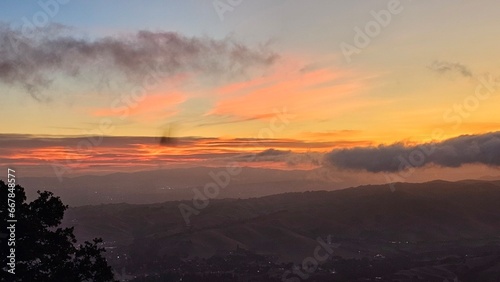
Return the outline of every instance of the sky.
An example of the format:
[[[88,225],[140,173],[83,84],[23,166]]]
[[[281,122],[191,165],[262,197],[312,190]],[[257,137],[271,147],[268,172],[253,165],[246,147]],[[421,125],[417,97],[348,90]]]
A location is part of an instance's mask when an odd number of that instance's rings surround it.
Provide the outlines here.
[[[0,6],[0,96],[0,139],[3,163],[24,168],[32,175],[48,174],[38,166],[62,165],[74,172],[86,173],[155,168],[159,164],[166,166],[223,165],[227,159],[250,153],[261,154],[251,165],[284,169],[326,167],[375,173],[395,173],[401,161],[395,161],[401,153],[407,160],[420,144],[436,144],[439,154],[432,153],[414,167],[442,167],[481,166],[488,175],[498,173],[499,152],[497,131],[500,127],[500,65],[497,60],[500,41],[496,35],[500,21],[496,12],[500,7],[498,1],[361,1],[235,0],[205,1],[198,0],[172,1],[106,1],[42,0],[38,1],[1,1]],[[174,137],[179,143],[159,147],[160,136]]]

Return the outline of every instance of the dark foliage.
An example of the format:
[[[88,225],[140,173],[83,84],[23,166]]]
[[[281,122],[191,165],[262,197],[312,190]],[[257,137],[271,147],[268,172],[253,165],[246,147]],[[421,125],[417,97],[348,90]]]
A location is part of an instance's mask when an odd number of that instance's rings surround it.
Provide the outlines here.
[[[1,247],[1,263],[3,271],[2,275],[5,281],[63,281],[67,282],[78,281],[115,281],[112,270],[103,256],[104,248],[100,247],[101,239],[95,239],[91,242],[87,241],[80,245],[76,245],[76,241],[72,228],[60,228],[61,221],[67,208],[61,201],[50,192],[38,192],[39,197],[30,203],[26,203],[26,197],[23,186],[15,185],[15,212],[16,226],[15,233],[16,237],[15,246],[16,265],[14,274],[6,273],[7,257],[10,248],[6,242],[7,238],[3,237]],[[1,233],[6,232],[8,212],[8,186],[0,180],[0,203]]]

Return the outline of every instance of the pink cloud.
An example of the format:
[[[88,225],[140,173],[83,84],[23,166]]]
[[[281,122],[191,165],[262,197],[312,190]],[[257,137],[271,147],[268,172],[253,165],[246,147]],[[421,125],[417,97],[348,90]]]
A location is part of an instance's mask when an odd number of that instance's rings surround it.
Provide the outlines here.
[[[215,105],[206,115],[223,116],[230,116],[245,119],[257,117],[269,118],[269,113],[273,113],[273,110],[285,107],[301,119],[329,117],[370,105],[374,102],[360,98],[359,91],[366,88],[366,82],[359,78],[350,71],[328,68],[319,68],[307,71],[296,63],[289,63],[277,68],[269,75],[252,79],[247,81],[230,84],[217,89],[218,99]]]
[[[161,120],[174,115],[178,112],[177,106],[183,103],[186,99],[187,95],[178,91],[173,92],[146,95],[145,99],[141,101],[131,103],[127,110],[128,115],[131,118],[140,122],[150,122],[158,120]],[[122,112],[119,112],[112,107],[106,108],[94,109],[91,113],[91,115],[99,117],[118,117],[122,115]],[[125,106],[128,104],[123,103],[119,105]]]

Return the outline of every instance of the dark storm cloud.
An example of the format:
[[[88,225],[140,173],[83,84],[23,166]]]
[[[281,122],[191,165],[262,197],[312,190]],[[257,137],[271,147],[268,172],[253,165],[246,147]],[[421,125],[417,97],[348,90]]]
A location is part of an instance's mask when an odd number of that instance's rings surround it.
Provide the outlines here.
[[[205,37],[189,37],[173,32],[159,32],[141,31],[127,36],[92,39],[85,39],[74,35],[74,31],[62,25],[52,25],[27,32],[15,29],[6,24],[0,24],[0,82],[5,84],[21,86],[36,99],[36,93],[49,87],[58,75],[75,77],[80,75],[82,71],[100,69],[107,80],[115,73],[123,75],[130,80],[142,79],[153,68],[166,76],[182,72],[202,73],[207,75],[227,77],[243,73],[248,69],[257,66],[264,66],[272,64],[277,58],[276,54],[268,50],[266,46],[250,48],[230,38],[218,40]]]
[[[434,61],[429,67],[430,69],[439,73],[442,74],[450,72],[456,72],[460,74],[465,77],[472,77],[473,73],[470,69],[470,68],[460,63],[455,62],[439,61]]]
[[[493,166],[500,166],[500,132],[495,132],[481,135],[466,135],[450,139],[437,143],[428,143],[417,146],[406,146],[402,144],[395,144],[386,146],[382,145],[377,147],[358,147],[350,149],[334,150],[325,156],[325,163],[344,169],[365,170],[371,172],[394,172],[411,166],[416,167],[421,167],[429,164],[433,164],[445,167],[457,167],[467,164],[483,164]]]

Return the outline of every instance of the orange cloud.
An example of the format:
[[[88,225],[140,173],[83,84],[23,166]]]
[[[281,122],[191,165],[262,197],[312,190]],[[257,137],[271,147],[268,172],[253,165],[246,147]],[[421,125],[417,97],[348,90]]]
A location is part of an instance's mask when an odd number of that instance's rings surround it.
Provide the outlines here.
[[[261,116],[265,119],[275,109],[281,109],[285,106],[292,114],[297,114],[300,119],[327,117],[367,106],[374,103],[366,99],[360,99],[357,91],[366,87],[362,79],[356,78],[350,71],[336,70],[328,68],[322,68],[309,71],[305,71],[293,63],[277,69],[270,75],[227,85],[216,90],[219,99],[214,106],[206,115],[225,116],[231,116],[246,119]]]
[[[362,132],[358,130],[333,130],[335,131],[315,132],[301,132],[300,137],[304,138],[307,140],[330,140],[339,138],[343,138],[355,136],[359,136]]]
[[[251,139],[191,138],[179,138],[175,146],[161,146],[158,139],[153,137],[104,137],[100,143],[94,146],[82,145],[84,141],[89,141],[88,137],[55,137],[51,138],[29,137],[21,137],[17,135],[5,136],[0,141],[0,153],[2,162],[8,163],[14,167],[22,168],[28,174],[34,170],[33,166],[46,168],[45,173],[53,173],[53,165],[57,166],[58,170],[63,171],[66,175],[82,173],[99,173],[103,171],[134,171],[158,167],[201,166],[223,166],[232,161],[238,161],[237,156],[256,154],[271,148],[278,150],[296,153],[321,152],[329,151],[336,146],[336,142],[309,142],[292,139]],[[255,162],[242,162],[244,166],[287,168],[288,164],[281,162],[262,162],[262,160],[255,160]]]
[[[156,94],[150,94],[145,96],[144,100],[135,102],[135,101],[128,103],[124,101],[120,104],[121,108],[127,108],[119,111],[111,106],[108,108],[102,108],[94,110],[90,113],[94,116],[101,117],[120,117],[125,112],[132,118],[140,122],[150,122],[164,119],[174,115],[178,112],[177,107],[179,105],[185,101],[187,95],[178,91]]]

